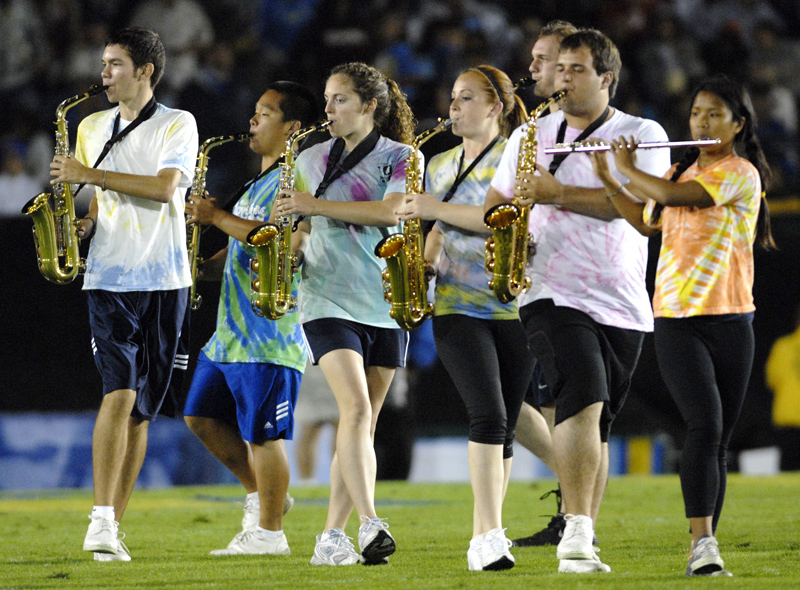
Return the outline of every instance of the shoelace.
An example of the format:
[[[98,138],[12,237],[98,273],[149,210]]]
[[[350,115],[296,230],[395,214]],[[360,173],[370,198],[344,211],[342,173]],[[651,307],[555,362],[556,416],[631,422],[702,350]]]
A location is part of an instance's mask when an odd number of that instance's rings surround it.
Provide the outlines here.
[[[354,546],[352,542],[352,537],[347,536],[344,532],[339,529],[335,529],[333,532],[329,532],[329,539],[338,546],[342,546],[350,548],[354,550]]]
[[[362,524],[368,523],[371,525],[369,528],[376,526],[381,528],[388,531],[389,526],[387,517],[382,519],[378,517],[371,518],[366,516],[360,516]]]
[[[126,545],[123,541],[126,535],[124,532],[118,532],[117,534],[117,538],[118,544],[124,551],[127,555],[130,555],[130,552]]]
[[[717,544],[713,542],[714,541],[710,538],[698,543],[695,547],[692,557],[697,557],[709,555],[719,555],[719,549]]]
[[[496,533],[492,535],[486,534],[485,538],[489,543],[492,550],[497,551],[505,551],[509,549],[512,545],[512,543],[509,539],[505,537],[505,529],[501,529],[500,533]]]

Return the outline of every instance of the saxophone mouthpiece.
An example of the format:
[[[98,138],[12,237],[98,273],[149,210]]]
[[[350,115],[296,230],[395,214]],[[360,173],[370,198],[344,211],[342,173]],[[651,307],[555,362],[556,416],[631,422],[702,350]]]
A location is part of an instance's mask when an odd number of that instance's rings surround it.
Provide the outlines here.
[[[522,78],[514,83],[514,87],[515,91],[521,89],[527,88],[536,84],[536,81],[530,78]]]
[[[550,98],[551,101],[557,102],[561,100],[565,97],[567,93],[567,89],[563,89],[554,93]]]
[[[108,89],[108,86],[104,86],[99,84],[91,85],[87,93],[88,96],[91,97],[98,95]]]

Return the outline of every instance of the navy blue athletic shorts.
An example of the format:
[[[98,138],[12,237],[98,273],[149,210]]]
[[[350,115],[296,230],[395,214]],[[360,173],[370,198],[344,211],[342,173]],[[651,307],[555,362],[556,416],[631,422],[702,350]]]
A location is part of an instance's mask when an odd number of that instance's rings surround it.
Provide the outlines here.
[[[400,329],[380,328],[338,318],[324,318],[305,322],[302,326],[313,364],[316,365],[323,355],[334,350],[347,349],[357,351],[363,358],[365,367],[373,366],[384,367],[405,367],[409,340],[408,333]]]
[[[201,351],[183,415],[218,419],[238,428],[241,438],[252,443],[259,444],[266,440],[286,439],[291,440],[293,435],[294,415],[302,374],[294,369],[270,363],[224,363],[212,361]]]
[[[174,290],[141,292],[113,292],[93,289],[87,291],[93,353],[96,365],[101,375],[104,395],[118,390],[127,389],[136,391],[136,401],[131,416],[151,421],[160,413],[171,381],[188,299],[188,288]],[[180,408],[170,407],[169,416],[174,417],[180,416]]]

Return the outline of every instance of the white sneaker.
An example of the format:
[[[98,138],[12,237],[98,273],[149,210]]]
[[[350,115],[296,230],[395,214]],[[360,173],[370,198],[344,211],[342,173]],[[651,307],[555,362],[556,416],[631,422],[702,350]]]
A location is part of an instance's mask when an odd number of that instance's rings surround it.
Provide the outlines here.
[[[595,555],[592,542],[594,533],[592,520],[589,516],[581,515],[573,515],[565,514],[566,526],[562,538],[557,547],[557,558],[560,560],[575,559],[580,560],[592,560]]]
[[[316,545],[310,563],[312,565],[328,565],[332,566],[353,565],[361,562],[361,558],[356,551],[350,539],[341,528],[336,527],[329,530],[316,537]]]
[[[121,541],[125,537],[125,533],[118,533],[117,546],[117,550],[116,554],[94,552],[93,557],[94,561],[105,562],[119,561],[126,562],[131,561],[130,553],[126,545]]]
[[[286,515],[292,508],[295,501],[293,497],[287,492],[284,499],[283,515]]]
[[[116,554],[118,545],[117,539],[118,527],[118,523],[110,519],[98,516],[90,516],[91,521],[83,545],[83,550],[92,552],[110,554]]]
[[[724,569],[724,563],[720,555],[718,543],[715,537],[706,535],[698,540],[689,559],[686,572],[686,576],[732,576],[732,574]]]
[[[247,498],[244,505],[244,512],[242,520],[242,532],[250,530],[256,530],[258,527],[260,519],[260,507],[258,498],[250,499],[252,498]]]
[[[606,573],[611,572],[611,567],[601,562],[598,556],[595,553],[592,559],[560,559],[558,573],[592,573],[601,572]]]
[[[392,536],[388,531],[389,525],[383,520],[377,517],[372,518],[361,515],[361,524],[358,534],[358,541],[365,564],[369,565],[383,563],[385,559],[396,551],[396,545]]]
[[[282,534],[278,539],[272,540],[266,538],[258,529],[239,532],[225,549],[213,550],[209,554],[215,556],[240,555],[290,555],[290,549],[285,534]]]
[[[512,543],[505,537],[505,529],[496,528],[483,535],[479,535],[472,539],[467,554],[469,571],[495,571],[514,568],[515,560],[509,549]]]

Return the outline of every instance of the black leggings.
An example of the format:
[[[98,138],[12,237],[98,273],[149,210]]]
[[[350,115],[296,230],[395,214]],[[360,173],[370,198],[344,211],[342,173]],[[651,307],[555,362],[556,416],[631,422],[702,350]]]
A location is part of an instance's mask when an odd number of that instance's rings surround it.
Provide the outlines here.
[[[687,425],[687,435],[681,456],[680,477],[687,518],[703,517],[713,515],[713,529],[716,530],[725,496],[727,469],[727,449],[744,401],[753,362],[754,340],[750,314],[721,316],[698,316],[690,318],[655,318],[655,346],[661,374]]]
[[[469,440],[477,443],[503,445],[503,458],[512,458],[514,434],[522,403],[532,376],[534,361],[529,349],[527,336],[520,320],[486,320],[458,314],[435,316],[433,322],[434,340],[438,354],[466,406],[470,421]]]

